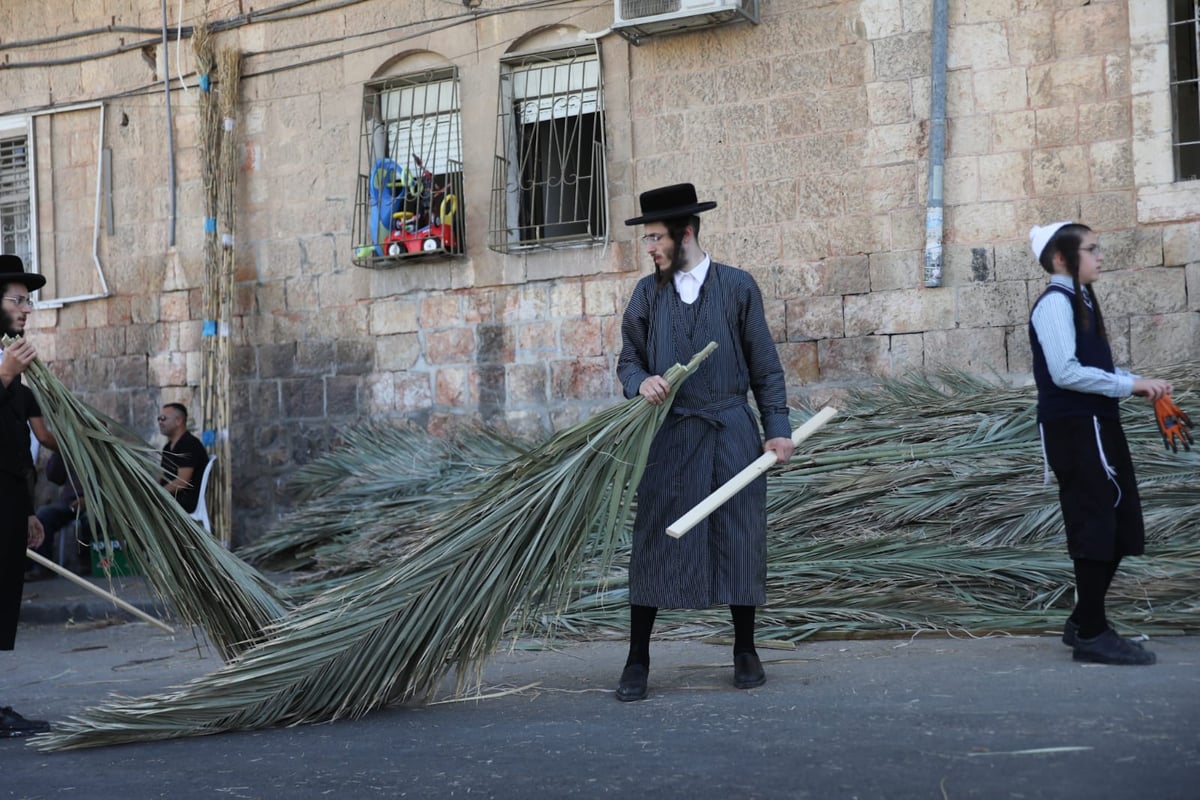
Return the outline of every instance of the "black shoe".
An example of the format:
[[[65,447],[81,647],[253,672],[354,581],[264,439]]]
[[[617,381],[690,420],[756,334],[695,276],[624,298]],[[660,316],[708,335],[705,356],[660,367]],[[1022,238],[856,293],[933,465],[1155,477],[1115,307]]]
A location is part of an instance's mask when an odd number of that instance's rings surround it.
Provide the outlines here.
[[[743,689],[755,688],[765,683],[765,672],[757,654],[752,652],[734,654],[734,684],[736,688]]]
[[[623,670],[616,693],[617,700],[625,702],[641,700],[647,697],[648,667],[639,663],[628,664]]]
[[[1120,636],[1110,628],[1092,639],[1077,638],[1074,648],[1073,658],[1077,661],[1119,665],[1151,665],[1157,662],[1155,654]]]
[[[1062,637],[1062,641],[1066,646],[1074,648],[1079,640],[1079,625],[1069,619],[1064,624]],[[1144,649],[1142,643],[1136,640],[1127,638],[1123,640],[1137,649]],[[1112,629],[1110,624],[1109,629]]]
[[[11,738],[29,736],[50,731],[50,726],[48,722],[39,720],[30,720],[23,717],[10,707],[2,707],[0,711],[0,738]]]

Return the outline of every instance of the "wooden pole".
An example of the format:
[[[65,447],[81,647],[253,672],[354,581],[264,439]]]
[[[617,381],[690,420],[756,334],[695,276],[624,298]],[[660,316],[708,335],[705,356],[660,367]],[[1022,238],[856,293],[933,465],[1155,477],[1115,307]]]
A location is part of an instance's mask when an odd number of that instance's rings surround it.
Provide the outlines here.
[[[87,581],[31,549],[26,549],[26,556],[43,566],[70,580],[85,589],[110,600],[119,607],[143,620],[152,624],[171,634],[176,632],[169,626],[125,601]]]
[[[777,458],[774,452],[766,452],[720,487],[668,527],[666,533],[675,538],[679,538],[704,519],[748,484],[764,473],[777,462]],[[836,409],[826,406],[793,432],[792,437],[793,444],[798,445],[810,436],[836,414]]]

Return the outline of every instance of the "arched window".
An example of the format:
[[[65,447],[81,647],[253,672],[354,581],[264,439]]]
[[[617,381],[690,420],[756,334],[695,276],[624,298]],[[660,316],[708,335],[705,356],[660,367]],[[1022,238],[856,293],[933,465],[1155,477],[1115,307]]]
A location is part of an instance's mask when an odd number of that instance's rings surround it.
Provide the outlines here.
[[[354,235],[354,264],[367,267],[391,267],[413,258],[463,254],[466,249],[463,207],[461,110],[457,69],[441,64],[414,71],[404,70],[403,65],[415,66],[413,57],[403,60],[398,75],[384,77],[365,86]]]
[[[501,252],[583,245],[605,241],[608,232],[603,99],[599,53],[594,42],[506,58],[501,69],[489,236],[489,247]]]

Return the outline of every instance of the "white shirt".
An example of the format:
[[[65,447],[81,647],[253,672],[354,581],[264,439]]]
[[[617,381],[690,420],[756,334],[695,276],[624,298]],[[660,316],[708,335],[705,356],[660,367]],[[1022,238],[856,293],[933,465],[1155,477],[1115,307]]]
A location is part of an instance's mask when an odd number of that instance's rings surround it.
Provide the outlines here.
[[[681,271],[674,274],[674,285],[682,301],[686,304],[693,304],[698,298],[701,287],[705,279],[711,263],[710,256],[706,253],[700,263],[690,270],[685,272]]]

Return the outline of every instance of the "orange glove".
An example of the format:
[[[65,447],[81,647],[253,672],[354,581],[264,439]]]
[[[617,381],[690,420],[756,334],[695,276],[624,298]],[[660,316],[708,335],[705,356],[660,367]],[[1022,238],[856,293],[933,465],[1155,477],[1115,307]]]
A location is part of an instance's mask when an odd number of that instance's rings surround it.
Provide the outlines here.
[[[1185,450],[1190,450],[1190,445],[1195,442],[1188,429],[1192,428],[1192,423],[1189,417],[1174,403],[1169,395],[1164,395],[1155,401],[1154,405],[1157,422],[1163,437],[1164,445],[1174,452],[1178,452],[1177,444],[1183,444]]]

